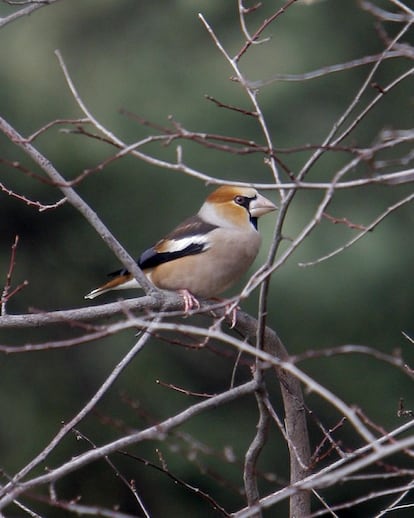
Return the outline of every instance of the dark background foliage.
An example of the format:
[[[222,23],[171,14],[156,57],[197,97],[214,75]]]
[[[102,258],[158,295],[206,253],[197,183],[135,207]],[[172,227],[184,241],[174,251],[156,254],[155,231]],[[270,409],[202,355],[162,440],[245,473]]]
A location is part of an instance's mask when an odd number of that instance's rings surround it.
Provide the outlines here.
[[[234,2],[208,1],[60,1],[0,30],[0,107],[2,114],[25,136],[52,120],[81,116],[65,82],[53,50],[59,48],[83,99],[97,119],[129,143],[156,132],[120,112],[122,108],[161,125],[169,125],[168,115],[190,130],[232,135],[262,141],[258,125],[246,116],[220,109],[203,97],[207,94],[225,102],[251,109],[239,84],[229,80],[232,73],[196,15],[202,11],[230,53],[235,53],[243,43]],[[369,345],[388,352],[403,348],[408,362],[414,363],[414,356],[401,332],[413,333],[413,210],[408,204],[354,246],[326,262],[305,269],[297,263],[318,258],[351,238],[356,231],[324,221],[271,280],[269,323],[279,333],[291,354],[349,343]],[[10,473],[23,466],[86,401],[135,339],[131,333],[70,349],[32,354],[0,356],[2,425],[0,429],[1,466]],[[97,235],[69,205],[41,213],[0,191],[0,276],[5,279],[14,235],[20,236],[13,282],[29,281],[29,285],[9,303],[9,313],[85,306],[83,295],[119,264]],[[183,218],[197,210],[208,190],[202,181],[126,157],[87,177],[77,189],[134,257]],[[138,428],[149,420],[166,417],[185,404],[184,396],[154,383],[158,379],[199,392],[215,393],[228,387],[234,359],[204,351],[190,351],[155,339],[128,369],[95,413],[82,424],[82,432],[98,445],[117,434],[117,426]],[[383,48],[371,16],[359,9],[357,3],[332,0],[308,5],[296,4],[265,32],[271,41],[253,48],[242,62],[242,70],[250,80],[264,80],[281,73],[298,73],[380,52]],[[172,472],[209,493],[230,510],[242,506],[240,464],[255,430],[256,410],[253,401],[242,401],[198,418],[178,431],[169,445],[147,443],[136,448],[135,455],[159,462],[155,449],[160,448]],[[277,82],[262,88],[258,95],[277,148],[319,144],[356,93],[369,69],[361,67],[307,82]],[[412,388],[402,374],[371,359],[354,356],[309,361],[300,366],[349,403],[355,403],[385,427],[395,426],[398,397],[405,397],[407,407],[414,407]],[[136,479],[139,494],[155,516],[213,516],[210,506],[200,511],[201,500],[159,473],[121,455],[113,460],[127,479]],[[63,133],[56,128],[41,136],[36,145],[69,180],[88,168],[93,168],[115,151],[106,145],[79,135]],[[235,156],[187,143],[183,145],[185,163],[222,179],[272,183],[263,155]],[[413,122],[413,80],[393,90],[345,142],[368,147],[382,129],[408,129]],[[111,505],[119,501],[124,511],[136,509],[132,497],[103,461],[60,483],[58,490],[69,498],[82,494],[87,501]],[[330,207],[330,214],[366,225],[404,194],[406,187],[380,187],[340,192]],[[47,204],[61,197],[54,188],[0,163],[0,181],[9,188]],[[286,478],[287,451],[278,433],[272,430],[275,438],[261,462],[263,490],[270,489]],[[305,191],[298,194],[286,220],[285,236],[294,236],[321,201],[321,193]],[[0,343],[32,343],[66,337],[75,330],[63,327],[24,331],[1,331]],[[336,151],[315,164],[311,180],[328,181],[347,157]],[[339,415],[311,395],[308,402],[324,425],[338,423]],[[1,158],[35,167],[0,135]],[[56,461],[88,446],[73,435],[55,452]],[[299,169],[309,155],[309,151],[281,155],[293,172]],[[264,261],[272,230],[272,217],[261,223],[265,243],[255,267]],[[149,149],[155,156],[173,158],[177,150],[174,142],[167,146],[152,144]],[[388,82],[403,64],[391,59],[382,66],[379,75]],[[266,2],[250,19],[253,28],[276,8],[273,2]],[[254,314],[257,301],[255,295],[242,306]],[[221,462],[230,445],[236,462]],[[239,380],[249,377],[248,366],[239,368]],[[0,3],[0,16],[13,8]],[[139,410],[134,410],[130,401],[139,402]],[[279,398],[276,383],[272,397]]]

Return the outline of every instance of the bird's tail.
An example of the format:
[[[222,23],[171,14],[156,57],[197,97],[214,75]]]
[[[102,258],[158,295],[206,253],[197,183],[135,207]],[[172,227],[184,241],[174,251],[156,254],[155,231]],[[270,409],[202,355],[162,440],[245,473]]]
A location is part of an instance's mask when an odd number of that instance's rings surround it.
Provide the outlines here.
[[[93,299],[98,296],[99,296],[106,292],[113,290],[125,289],[132,288],[139,288],[139,285],[132,275],[128,273],[123,273],[125,274],[118,275],[110,281],[88,293],[84,298],[87,299]]]

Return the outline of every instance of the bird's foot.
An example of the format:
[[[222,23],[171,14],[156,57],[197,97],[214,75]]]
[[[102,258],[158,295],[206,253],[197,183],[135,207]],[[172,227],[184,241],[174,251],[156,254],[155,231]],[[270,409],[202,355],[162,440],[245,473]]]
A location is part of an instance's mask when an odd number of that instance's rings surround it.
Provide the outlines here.
[[[197,298],[192,295],[189,291],[185,289],[178,290],[181,295],[183,299],[184,303],[184,311],[186,314],[194,308],[197,310],[200,309],[200,303]]]
[[[237,313],[240,308],[239,306],[235,306],[231,303],[230,303],[225,306],[225,315],[229,317],[230,319],[230,329],[234,328],[237,322]]]
[[[224,307],[225,311],[224,313],[224,317],[229,318],[230,322],[230,329],[234,328],[237,322],[237,313],[240,308],[238,305],[234,305],[234,304],[235,303],[230,301],[226,303]],[[219,302],[225,302],[226,299],[223,299],[218,297],[214,297],[210,300],[213,300]]]

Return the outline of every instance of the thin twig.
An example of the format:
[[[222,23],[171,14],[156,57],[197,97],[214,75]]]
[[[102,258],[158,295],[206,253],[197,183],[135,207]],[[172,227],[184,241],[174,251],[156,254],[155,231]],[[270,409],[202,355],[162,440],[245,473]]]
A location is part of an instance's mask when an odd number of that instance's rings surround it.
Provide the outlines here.
[[[44,211],[58,208],[62,205],[67,201],[66,197],[62,198],[53,204],[44,204],[38,201],[31,200],[25,196],[17,193],[6,187],[0,181],[0,190],[5,193],[9,196],[19,200],[28,206],[37,208],[40,213]]]
[[[20,2],[19,1],[7,0],[10,5],[26,5],[26,6],[15,12],[11,14],[0,19],[0,28],[20,18],[20,17],[29,15],[38,9],[42,8],[57,2],[59,0],[24,0]]]
[[[270,131],[261,108],[257,100],[256,93],[255,91],[245,86],[244,78],[238,66],[238,59],[236,55],[235,59],[231,57],[220,42],[212,28],[202,14],[198,15],[215,44],[235,73],[238,80],[244,87],[246,94],[253,106],[254,110],[253,110],[257,115],[257,119],[269,149],[273,149],[273,145]],[[280,180],[276,160],[271,156],[269,160],[269,165],[273,174],[276,184],[280,183]],[[296,0],[289,0],[284,8],[282,8],[276,13],[273,16],[269,23],[275,19],[282,11]],[[263,26],[262,30],[258,29],[253,37],[255,40],[266,26]],[[247,41],[246,45],[246,49],[239,52],[239,58],[250,45]],[[281,196],[283,196],[283,189],[281,192]]]
[[[258,41],[258,39],[265,29],[278,18],[285,13],[288,8],[298,0],[288,0],[283,6],[273,13],[270,17],[265,19],[260,26],[250,38],[249,36],[246,42],[234,58],[234,61],[237,63],[240,59],[247,51],[253,43]]]
[[[390,206],[371,223],[368,225],[356,236],[343,245],[342,245],[328,254],[325,255],[315,260],[306,262],[301,262],[297,264],[301,267],[308,267],[322,262],[329,259],[342,252],[353,245],[362,238],[368,233],[373,231],[381,222],[391,214],[403,206],[414,201],[414,193],[413,193],[394,204]]]
[[[181,486],[190,491],[196,495],[201,497],[208,502],[212,509],[219,511],[222,515],[226,517],[232,516],[221,506],[207,493],[192,485],[186,482],[180,478],[176,476],[166,467],[164,462],[162,466],[157,465],[147,460],[125,451],[121,451],[117,453],[119,453],[127,457],[138,461],[151,468],[160,472],[164,474],[171,479],[177,484]]]
[[[106,462],[114,472],[117,478],[121,480],[122,482],[128,489],[131,492],[135,499],[137,501],[141,511],[142,511],[146,518],[150,518],[150,514],[145,507],[142,498],[138,494],[134,481],[129,482],[116,466],[112,460],[108,456],[104,456],[104,459]],[[96,449],[97,445],[87,437],[83,433],[78,430],[74,428],[73,431],[79,440],[80,438],[88,442],[88,444],[92,446],[92,448]]]
[[[138,442],[150,439],[160,439],[170,430],[178,426],[192,417],[204,411],[251,393],[256,389],[256,384],[253,380],[242,385],[196,404],[153,426],[107,443],[105,445],[81,454],[42,475],[37,476],[27,481],[21,481],[21,478],[36,465],[43,460],[44,455],[49,452],[52,442],[47,448],[42,455],[37,456],[35,460],[18,473],[13,480],[13,484],[7,484],[0,492],[0,510],[9,504],[17,497],[24,492],[34,488],[57,480],[66,475],[75,471],[88,464],[105,456],[126,448]],[[69,422],[62,430],[66,435],[79,421],[78,416],[74,419],[75,423]],[[60,437],[56,436],[53,446],[60,442]],[[17,479],[21,482],[16,484]]]
[[[53,450],[60,444],[62,439],[82,420],[87,416],[113,384],[122,372],[145,345],[151,335],[149,331],[156,325],[157,319],[154,322],[147,324],[147,329],[131,349],[116,366],[98,390],[88,402],[69,422],[65,423],[49,444],[30,462],[14,476],[12,480],[1,489],[0,494],[4,495],[7,500],[10,496],[16,490],[20,495],[19,486],[19,482],[48,457]],[[31,483],[28,488],[32,488]],[[14,496],[9,502],[15,498]]]
[[[19,241],[19,237],[17,234],[11,247],[11,251],[8,271],[6,277],[5,284],[1,295],[0,304],[0,315],[4,317],[7,313],[6,308],[7,301],[16,293],[21,289],[19,287],[14,290],[10,292],[13,272],[15,267],[17,246]],[[27,281],[23,284],[27,286]],[[23,287],[23,285],[19,286]]]
[[[65,180],[48,159],[43,155],[20,135],[6,120],[0,117],[0,129],[6,136],[26,153],[36,163],[40,166],[43,170],[58,186],[65,196],[66,200],[80,212],[88,222],[97,232],[122,263],[134,276],[138,281],[140,285],[146,292],[154,297],[158,295],[158,291],[142,272],[133,258],[129,255],[95,213],[89,206],[71,187],[65,186]]]
[[[311,71],[299,74],[277,74],[268,79],[255,81],[245,80],[248,87],[253,89],[267,86],[276,82],[302,82],[311,80],[326,76],[334,73],[341,72],[370,64],[375,63],[382,58],[382,54],[374,54],[376,55],[366,56],[346,62],[327,66]],[[405,57],[414,58],[414,49],[405,46],[388,52],[384,57],[384,59],[393,59],[401,57]]]
[[[243,476],[246,498],[248,506],[255,506],[259,503],[260,496],[257,483],[257,467],[260,454],[265,446],[268,434],[268,429],[270,418],[266,406],[263,401],[263,389],[258,389],[255,394],[259,414],[259,418],[256,427],[256,433],[246,452]],[[261,513],[257,512],[254,516],[258,518],[261,518]]]

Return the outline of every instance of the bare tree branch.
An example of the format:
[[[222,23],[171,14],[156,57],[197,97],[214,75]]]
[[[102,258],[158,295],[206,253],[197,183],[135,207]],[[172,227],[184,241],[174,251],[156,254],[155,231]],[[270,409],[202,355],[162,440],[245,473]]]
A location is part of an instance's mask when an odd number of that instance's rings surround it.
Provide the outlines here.
[[[157,291],[142,272],[135,261],[125,250],[114,237],[96,214],[71,187],[65,186],[65,180],[48,159],[29,143],[9,124],[4,119],[0,117],[0,131],[27,154],[30,156],[33,161],[39,165],[52,181],[54,181],[65,196],[66,200],[80,212],[119,259],[122,263],[134,276],[145,291],[152,296],[156,297]]]
[[[372,16],[382,51],[316,68],[311,59],[307,72],[274,75],[268,79],[248,80],[241,64],[269,46],[269,30],[278,31],[286,17],[280,15],[299,9],[299,2],[288,0],[280,8],[239,0],[234,7],[237,41],[222,38],[204,14],[198,15],[217,53],[228,67],[248,104],[223,101],[224,95],[205,95],[212,109],[254,125],[259,136],[249,137],[237,128],[231,133],[193,131],[190,125],[170,116],[164,125],[125,109],[121,112],[140,125],[143,136],[123,139],[102,123],[80,94],[60,52],[54,52],[80,118],[64,119],[59,112],[26,138],[0,116],[0,130],[7,140],[34,165],[1,156],[0,162],[21,181],[33,180],[64,194],[56,203],[45,205],[25,189],[0,182],[1,193],[40,211],[57,208],[69,201],[145,289],[143,297],[88,307],[43,312],[44,300],[39,298],[39,309],[8,315],[8,301],[20,292],[25,282],[12,287],[17,241],[13,243],[1,300],[0,329],[10,330],[1,337],[0,354],[13,355],[76,347],[110,337],[139,335],[88,396],[87,403],[79,403],[69,420],[57,425],[52,437],[42,443],[18,471],[9,477],[3,469],[4,482],[0,489],[0,510],[15,504],[17,512],[38,517],[36,504],[73,513],[120,518],[131,516],[114,507],[88,504],[82,493],[72,500],[60,496],[61,479],[103,459],[127,490],[139,514],[152,516],[149,497],[112,457],[120,454],[161,476],[223,516],[260,517],[269,509],[277,514],[279,502],[289,501],[290,517],[339,516],[369,501],[377,504],[375,517],[411,508],[414,446],[412,405],[405,385],[389,413],[399,424],[392,426],[374,417],[366,398],[351,398],[334,379],[327,387],[321,382],[319,370],[308,375],[308,363],[333,356],[341,367],[345,355],[362,356],[373,366],[379,361],[409,383],[413,378],[409,332],[403,332],[404,351],[375,346],[332,343],[320,350],[301,343],[300,353],[291,355],[269,323],[276,302],[269,298],[270,279],[317,230],[337,224],[338,235],[354,233],[333,246],[331,252],[321,251],[313,261],[301,262],[298,266],[314,266],[346,250],[414,200],[409,189],[414,182],[413,128],[407,127],[406,120],[387,116],[386,102],[412,80],[414,51],[409,39],[414,22],[414,10],[403,0],[390,0],[380,7],[374,2],[362,0],[358,2],[366,17]],[[178,294],[156,290],[93,209],[78,195],[76,189],[86,178],[97,181],[94,175],[127,157],[210,184],[248,185],[274,191],[281,199],[266,262],[250,277],[238,295],[226,301],[204,301],[187,315],[198,319],[183,320],[183,300]],[[179,398],[181,407],[166,405],[165,413],[140,406],[141,386],[130,396],[120,395],[121,404],[134,414],[134,425],[102,408],[104,399],[115,391],[115,385],[150,339],[180,348],[180,354],[207,354],[226,362],[228,380],[221,385],[204,385],[175,379],[162,371],[148,381],[170,397]],[[313,130],[296,145],[279,147],[271,113],[258,90],[279,81],[304,82],[342,72],[341,79],[356,68],[368,67],[362,80],[355,79],[348,89],[345,103],[329,121],[325,136],[316,140]],[[256,430],[245,430],[249,445],[240,451],[232,445],[213,444],[178,426],[193,424],[194,418],[247,397],[257,408]],[[99,144],[110,152],[67,180],[36,145],[57,131]],[[264,172],[271,175],[271,182],[255,171],[243,180],[210,174],[191,166],[190,147],[238,160],[248,157],[266,165]],[[170,464],[169,454],[179,452],[183,463],[239,498],[238,509],[232,514],[211,489],[206,490]],[[5,0],[16,11],[0,19],[0,28],[58,0]],[[275,436],[290,457],[285,470],[275,465],[267,473],[260,465],[273,446]],[[351,198],[351,189],[368,194],[372,209],[369,216],[357,216],[352,207],[340,202]],[[111,439],[93,440],[82,428],[93,415],[112,432]],[[71,451],[55,461],[70,432],[83,440],[87,450],[75,455]],[[146,440],[166,444],[155,450],[155,462],[136,455],[129,450]],[[259,287],[255,319],[237,307]],[[358,491],[338,500],[325,489],[350,484]],[[299,194],[309,202],[305,218],[296,217],[294,201]],[[372,115],[379,115],[376,127],[359,137]],[[321,173],[315,166],[326,156],[332,165]],[[236,483],[222,473],[237,469]],[[202,456],[214,459],[218,467],[211,468]],[[295,338],[288,336],[285,343],[293,350]],[[388,197],[371,196],[381,187]],[[237,415],[237,426],[244,426],[243,416]],[[284,403],[276,406],[275,393]],[[31,507],[21,500],[31,498]],[[381,488],[370,485],[380,481]],[[263,75],[272,75],[266,67]]]
[[[5,0],[9,5],[13,5],[19,6],[26,5],[26,7],[23,7],[17,11],[7,16],[0,19],[0,29],[10,23],[24,16],[26,16],[41,8],[53,4],[59,0],[23,0],[21,1]]]
[[[256,389],[256,383],[252,381],[242,385],[199,403],[154,426],[148,428],[140,432],[135,432],[119,439],[108,443],[101,447],[94,449],[88,451],[63,464],[58,468],[50,470],[47,474],[38,476],[26,482],[21,482],[15,484],[41,460],[39,456],[33,464],[29,465],[13,479],[11,483],[6,485],[0,492],[0,509],[2,509],[10,503],[17,497],[24,492],[59,479],[64,476],[92,462],[117,451],[142,441],[151,439],[156,440],[162,439],[164,435],[190,418],[208,409],[216,407],[224,402],[228,402],[251,393]],[[74,425],[71,421],[71,427],[64,427],[66,434]],[[56,438],[54,444],[58,442]]]

